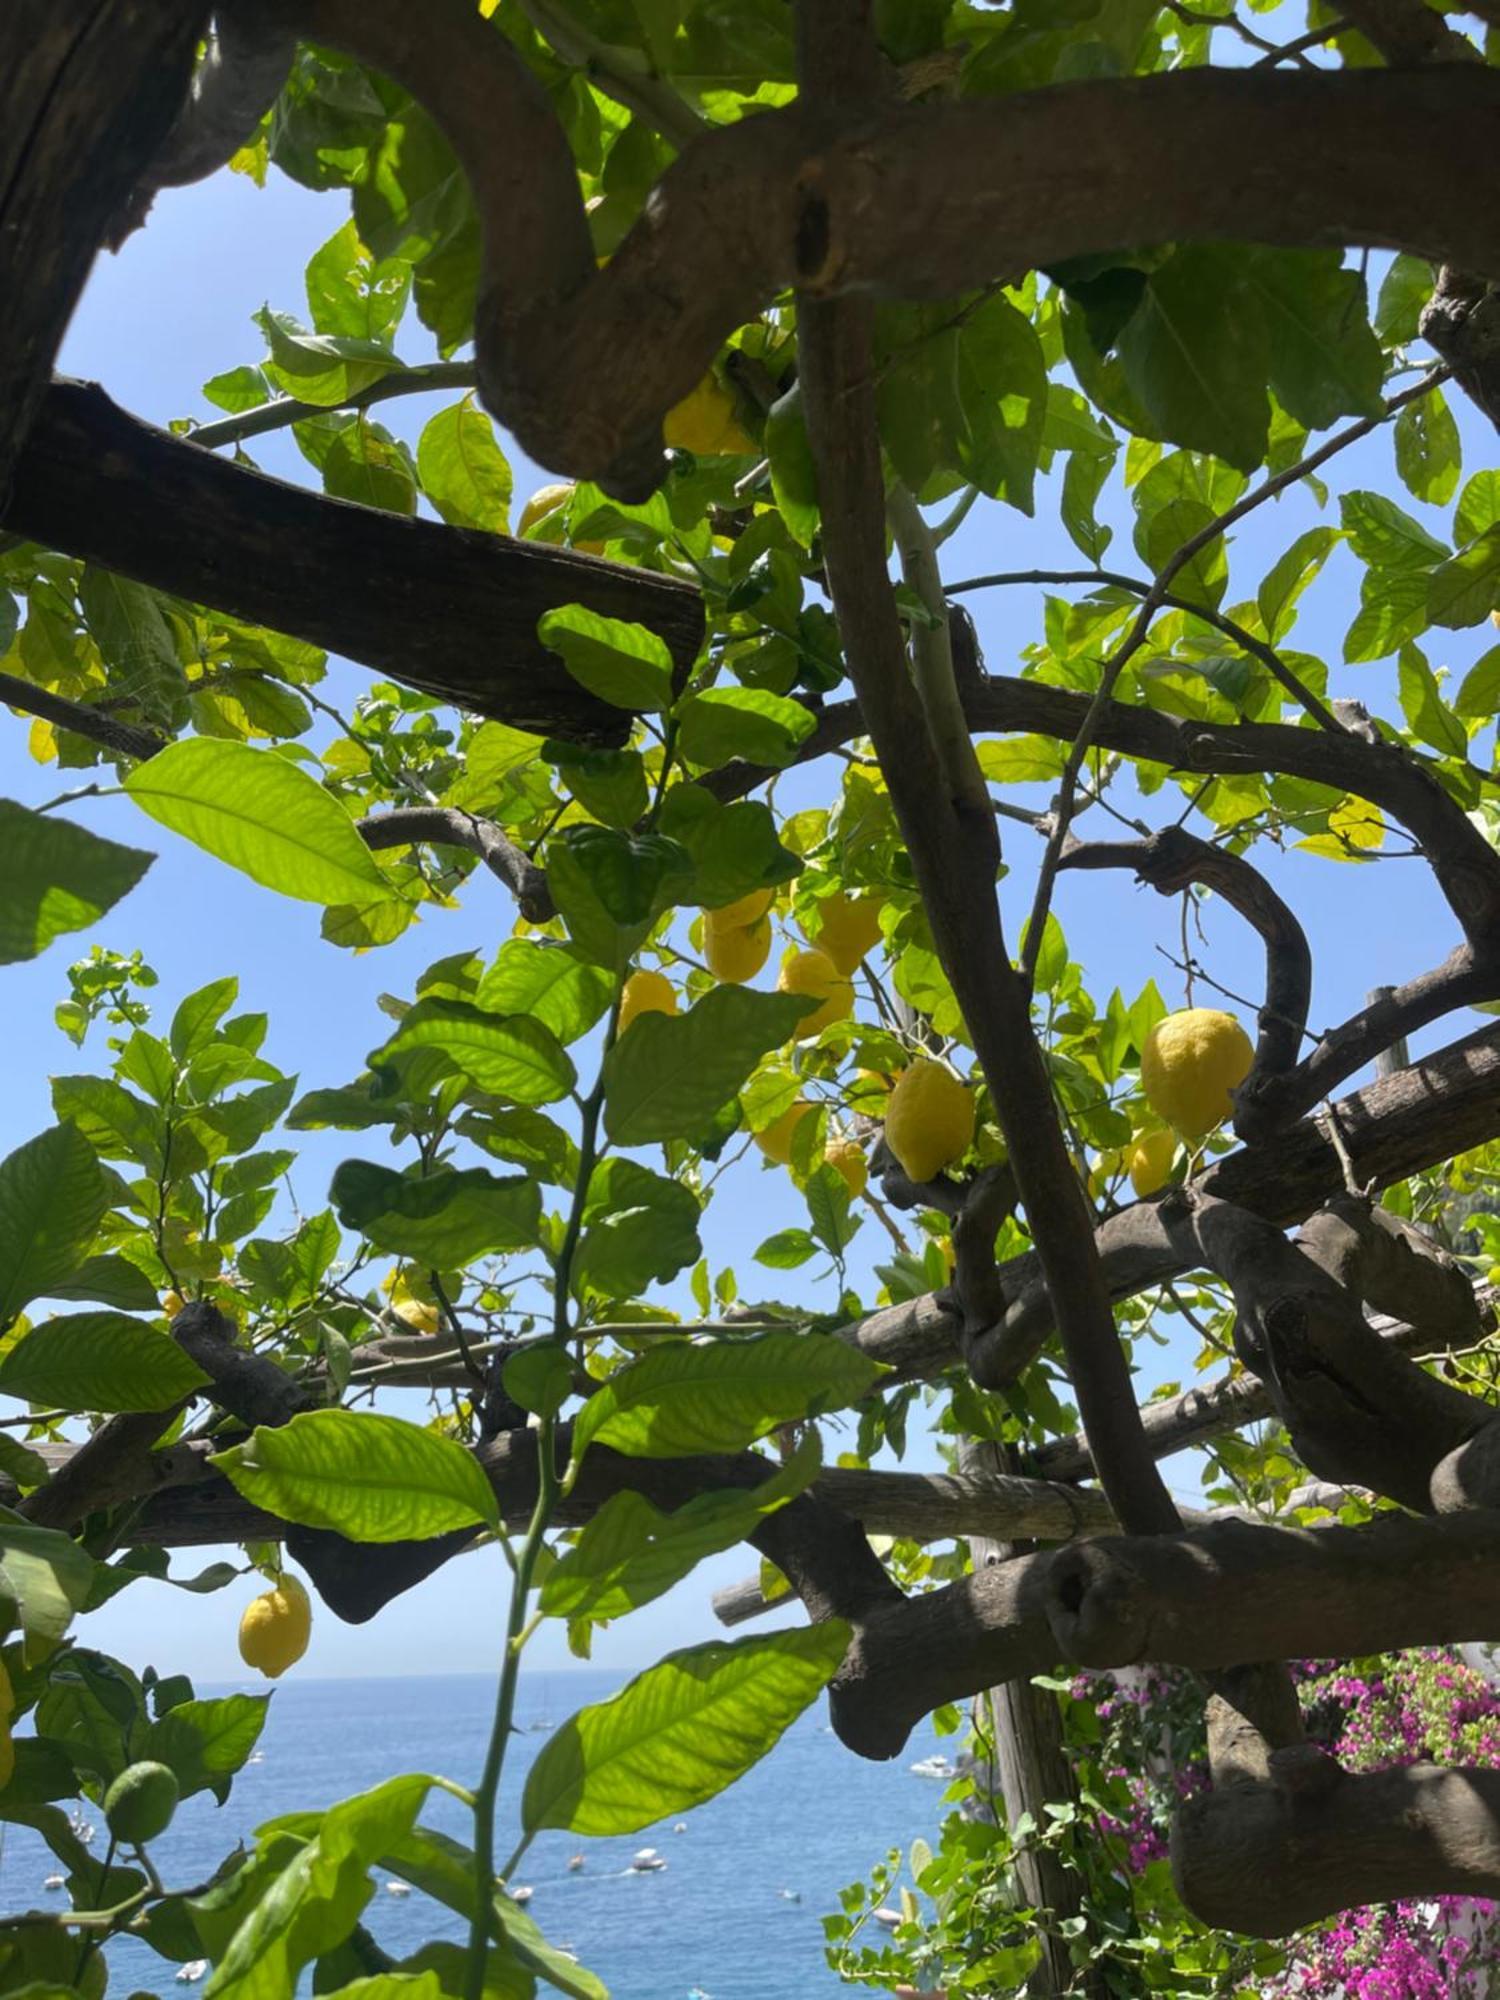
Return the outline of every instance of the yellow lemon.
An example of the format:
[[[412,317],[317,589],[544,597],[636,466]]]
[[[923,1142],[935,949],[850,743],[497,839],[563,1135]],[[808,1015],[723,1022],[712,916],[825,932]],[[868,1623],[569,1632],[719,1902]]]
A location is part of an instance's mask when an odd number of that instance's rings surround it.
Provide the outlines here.
[[[1159,1128],[1137,1133],[1123,1153],[1123,1162],[1133,1189],[1138,1197],[1144,1198],[1156,1192],[1168,1183],[1177,1147],[1176,1135],[1168,1129]]]
[[[943,1064],[927,1058],[916,1058],[897,1080],[886,1107],[885,1140],[909,1179],[918,1184],[926,1183],[959,1158],[972,1142],[975,1126],[975,1103],[971,1090]]]
[[[161,1296],[162,1311],[170,1318],[174,1318],[184,1309],[185,1301],[180,1293],[174,1289],[170,1289]]]
[[[670,447],[687,450],[697,455],[752,454],[760,449],[739,423],[734,398],[712,373],[705,376],[691,393],[667,413],[663,428],[664,442]]]
[[[563,482],[545,485],[537,490],[524,506],[516,528],[516,536],[525,539],[538,524],[567,506],[575,490],[573,483]],[[582,541],[570,544],[581,553],[603,555],[604,543],[596,541]]]
[[[815,1114],[816,1106],[804,1100],[797,1100],[788,1110],[766,1127],[754,1134],[755,1142],[769,1159],[780,1165],[790,1165],[795,1135],[804,1118]]]
[[[828,1026],[852,1015],[854,999],[852,984],[847,976],[839,971],[830,957],[819,948],[792,953],[782,966],[778,979],[778,991],[818,998],[824,1003],[802,1018],[793,1031],[793,1039],[800,1040],[812,1037]]]
[[[1236,1017],[1220,1009],[1192,1008],[1165,1017],[1149,1031],[1141,1053],[1141,1081],[1147,1101],[1156,1114],[1190,1141],[1200,1139],[1230,1116],[1233,1108],[1231,1092],[1249,1074],[1255,1050]]]
[[[865,1156],[859,1145],[851,1138],[830,1139],[825,1151],[824,1158],[826,1163],[834,1167],[848,1187],[851,1197],[858,1198],[864,1191],[867,1184],[868,1172]]]
[[[396,1304],[391,1309],[393,1316],[414,1332],[423,1335],[435,1335],[439,1330],[441,1323],[440,1309],[434,1304],[409,1296]]]
[[[310,1640],[311,1606],[306,1589],[295,1576],[284,1575],[278,1585],[253,1599],[243,1613],[239,1630],[239,1648],[242,1659],[269,1679],[276,1679],[304,1655]]]
[[[771,951],[772,935],[770,922],[764,916],[752,924],[725,927],[713,921],[710,912],[710,920],[705,922],[703,940],[704,958],[715,977],[723,983],[743,983],[754,977],[765,965]]]
[[[730,929],[754,925],[769,912],[775,893],[773,889],[755,890],[731,903],[705,912],[705,924],[718,928]]]
[[[1087,1177],[1087,1186],[1090,1196],[1097,1198],[1105,1192],[1124,1164],[1121,1149],[1108,1149],[1101,1154]]]
[[[841,973],[851,975],[881,938],[880,913],[882,900],[872,897],[852,900],[840,892],[818,903],[816,945],[830,958]]]
[[[622,989],[617,1034],[623,1034],[637,1017],[644,1013],[677,1014],[677,994],[669,979],[661,971],[639,970],[631,975]]]

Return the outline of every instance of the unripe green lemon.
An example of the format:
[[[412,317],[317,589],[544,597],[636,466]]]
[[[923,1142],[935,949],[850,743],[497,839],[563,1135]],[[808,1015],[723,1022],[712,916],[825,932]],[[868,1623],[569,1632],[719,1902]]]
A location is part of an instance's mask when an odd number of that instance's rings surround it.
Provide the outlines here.
[[[158,1837],[170,1825],[181,1796],[174,1771],[162,1763],[148,1760],[131,1764],[112,1782],[104,1798],[104,1811],[110,1834],[116,1841],[133,1846],[140,1846]]]
[[[311,1607],[306,1589],[296,1577],[284,1574],[278,1586],[253,1599],[243,1612],[239,1632],[239,1649],[243,1660],[270,1679],[276,1679],[305,1654],[310,1639]]]
[[[972,1141],[975,1127],[975,1105],[972,1092],[946,1065],[920,1056],[898,1078],[886,1106],[885,1141],[910,1180],[919,1185],[930,1181],[965,1152]]]
[[[664,973],[652,970],[638,970],[626,981],[622,990],[617,1031],[621,1035],[642,1013],[653,1012],[671,1015],[677,1013],[677,997],[675,989]]]
[[[1141,1052],[1141,1081],[1148,1102],[1155,1113],[1189,1140],[1199,1140],[1232,1114],[1232,1091],[1247,1077],[1255,1053],[1247,1033],[1233,1015],[1218,1009],[1192,1008],[1165,1017],[1149,1031]]]
[[[1156,1192],[1169,1181],[1177,1146],[1176,1134],[1164,1127],[1136,1134],[1124,1152],[1123,1161],[1133,1189],[1138,1197],[1144,1198]]]
[[[783,965],[778,978],[778,991],[818,998],[823,1003],[800,1020],[794,1030],[792,1039],[803,1040],[816,1035],[830,1025],[851,1015],[854,1002],[853,987],[848,977],[840,972],[830,957],[819,948],[791,953]]]
[[[870,897],[854,900],[838,892],[817,904],[818,931],[814,942],[844,975],[851,975],[881,938],[880,912],[882,905],[881,898]]]
[[[764,966],[770,954],[772,939],[771,925],[764,916],[747,925],[725,926],[716,921],[716,913],[710,913],[704,925],[703,944],[705,962],[720,983],[744,983],[753,978]]]

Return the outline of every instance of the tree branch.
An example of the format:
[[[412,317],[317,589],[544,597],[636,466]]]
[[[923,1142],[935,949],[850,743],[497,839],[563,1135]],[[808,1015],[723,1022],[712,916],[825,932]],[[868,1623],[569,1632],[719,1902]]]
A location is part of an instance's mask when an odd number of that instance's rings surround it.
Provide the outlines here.
[[[282,396],[254,408],[203,424],[196,424],[188,434],[189,441],[204,448],[216,449],[331,413],[329,406],[306,403],[294,397]],[[468,390],[476,386],[476,370],[472,360],[438,362],[394,370],[347,399],[338,409],[359,411],[403,396],[439,392],[452,388]]]
[[[0,673],[0,702],[102,746],[114,756],[142,760],[164,748],[167,740],[156,732],[115,719],[101,709],[63,697],[8,673]]]
[[[477,856],[515,896],[521,915],[530,923],[544,923],[556,914],[545,874],[490,821],[457,808],[410,807],[369,815],[355,822],[356,829],[372,851],[423,843],[457,847]]]

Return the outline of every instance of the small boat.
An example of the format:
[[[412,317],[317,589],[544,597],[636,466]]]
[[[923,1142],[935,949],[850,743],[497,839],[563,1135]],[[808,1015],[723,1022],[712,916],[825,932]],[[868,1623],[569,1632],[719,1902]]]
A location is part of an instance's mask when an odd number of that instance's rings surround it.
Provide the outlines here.
[[[567,1864],[569,1872],[579,1872],[584,1868],[586,1859],[584,1853],[577,1853],[570,1857]]]
[[[411,1892],[411,1887],[407,1882],[392,1879],[385,1882],[386,1894],[399,1898],[409,1896]]]
[[[701,1986],[695,1985],[688,1990],[686,2000],[711,2000],[711,1996]]]
[[[801,1904],[801,1892],[791,1889],[783,1888],[778,1891],[779,1898],[788,1902]]]
[[[951,1760],[940,1754],[934,1754],[910,1764],[909,1769],[912,1774],[925,1778],[946,1781],[953,1779],[957,1774],[955,1765]]]
[[[673,1830],[674,1835],[680,1835],[685,1834],[688,1830],[687,1822],[679,1822],[674,1825]]]
[[[875,1909],[872,1914],[875,1921],[888,1929],[894,1929],[904,1921],[902,1911],[888,1906],[880,1906]]]
[[[634,1872],[654,1872],[666,1869],[667,1863],[654,1848],[647,1847],[640,1850],[633,1856],[629,1864],[629,1869]]]
[[[209,1961],[205,1959],[196,1959],[185,1964],[176,1971],[175,1978],[179,1983],[192,1984],[201,1981],[209,1969]]]
[[[68,1822],[70,1833],[85,1846],[90,1845],[96,1837],[96,1827],[85,1818],[81,1809],[75,1807],[69,1817]]]
[[[66,1878],[60,1873],[54,1873],[45,1877],[43,1886],[46,1890],[53,1891],[64,1889],[66,1885]]]
[[[531,1900],[534,1894],[534,1888],[529,1885],[519,1885],[514,1888],[507,1889],[506,1894],[513,1903],[519,1905],[525,1905]]]
[[[258,1750],[251,1753],[246,1762],[250,1765],[258,1765],[265,1761],[263,1752]]]

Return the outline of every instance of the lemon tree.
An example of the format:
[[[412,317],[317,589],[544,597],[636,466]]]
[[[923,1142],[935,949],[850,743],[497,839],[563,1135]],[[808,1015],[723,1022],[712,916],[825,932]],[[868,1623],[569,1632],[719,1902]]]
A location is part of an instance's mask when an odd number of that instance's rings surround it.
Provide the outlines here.
[[[1499,480],[1494,265],[1484,193],[1500,101],[1493,16],[1366,0],[1332,11],[723,3],[462,5],[344,4],[267,10],[92,9],[84,54],[65,5],[0,23],[8,314],[0,333],[0,682],[11,761],[0,813],[0,968],[15,968],[16,1124],[0,1155],[0,1817],[50,1843],[69,1892],[1,1929],[4,1990],[96,1995],[116,1933],[210,1965],[212,1993],[420,1991],[435,2000],[607,1990],[502,1894],[540,1829],[628,1834],[722,1792],[820,1696],[850,1755],[894,1758],[922,1716],[973,1717],[977,1807],[849,1892],[825,1928],[835,1970],[873,1990],[1245,1996],[1296,1990],[1286,1937],[1372,1900],[1500,1895],[1486,1747],[1453,1730],[1461,1777],[1338,1766],[1277,1665],[1493,1628],[1494,1283],[1500,1274]],[[170,1662],[111,1659],[90,1618],[145,1577],[212,1607],[259,1677],[296,1672],[334,1619],[425,1615],[412,1579],[462,1555],[495,1592],[495,1724],[476,1771],[412,1774],[272,1822],[243,1853],[181,1856],[177,1801],[228,1794],[257,1743],[269,1694],[200,1695]],[[323,197],[302,300],[272,300],[161,430],[50,368],[93,254],[143,225],[155,193],[221,171]],[[518,1684],[545,1629],[575,1652],[743,1540],[748,1612],[797,1600],[809,1616],[687,1646],[557,1732],[521,1789],[509,1761]],[[178,938],[228,888],[249,901],[242,961],[159,982],[131,913],[165,911]],[[1181,1668],[1173,1730],[1129,1752],[1089,1673]],[[377,1867],[432,1903],[430,1943],[396,1961],[359,1926]],[[128,1854],[96,1881],[59,1801],[97,1805]],[[1206,1784],[1166,1766],[1218,1723],[1226,1695],[1244,1724]],[[259,1005],[268,952],[307,982],[278,1019]],[[1133,1775],[1160,1790],[1150,1839],[1130,1840]],[[193,1571],[175,1551],[213,1535],[230,1551]],[[191,324],[190,271],[160,313]]]

